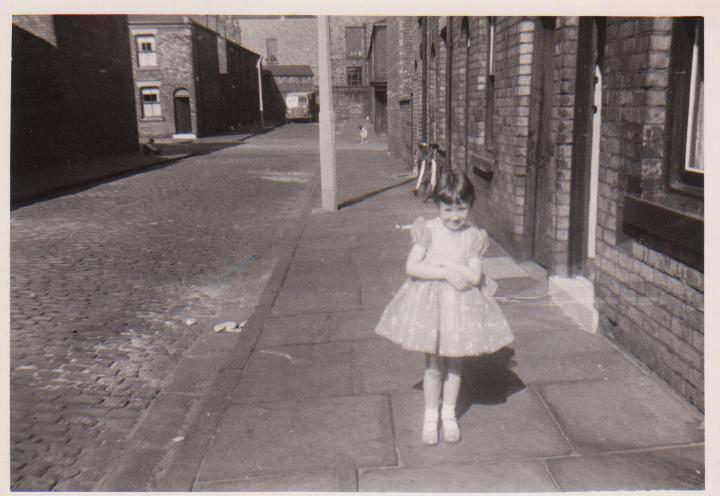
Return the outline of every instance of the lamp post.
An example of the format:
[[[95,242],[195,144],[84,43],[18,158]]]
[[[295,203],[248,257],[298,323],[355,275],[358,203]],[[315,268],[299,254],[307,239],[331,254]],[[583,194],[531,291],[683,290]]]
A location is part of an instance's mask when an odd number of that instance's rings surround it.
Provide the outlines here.
[[[337,210],[337,194],[335,148],[335,117],[332,100],[332,88],[330,56],[329,21],[329,16],[318,16],[318,52],[319,56],[320,88],[319,143],[321,164],[321,186],[322,206],[324,210],[333,211]]]

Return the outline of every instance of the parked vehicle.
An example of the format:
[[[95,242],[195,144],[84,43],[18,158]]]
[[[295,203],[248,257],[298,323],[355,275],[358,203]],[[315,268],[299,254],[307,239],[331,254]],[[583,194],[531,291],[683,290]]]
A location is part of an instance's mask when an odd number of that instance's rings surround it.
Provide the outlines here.
[[[290,121],[299,120],[314,121],[317,114],[317,107],[315,93],[313,92],[290,92],[285,95],[286,116],[286,120]]]

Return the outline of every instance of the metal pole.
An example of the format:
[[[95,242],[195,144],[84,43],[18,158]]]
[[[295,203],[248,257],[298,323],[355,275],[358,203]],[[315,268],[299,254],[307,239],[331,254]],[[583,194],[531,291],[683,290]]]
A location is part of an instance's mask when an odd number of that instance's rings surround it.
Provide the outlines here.
[[[263,56],[260,56],[258,60],[256,65],[258,76],[258,84],[259,102],[260,122],[261,128],[265,128],[264,115],[263,93],[262,86],[262,64]]]
[[[321,165],[321,181],[322,209],[330,211],[337,211],[337,194],[335,148],[335,115],[333,110],[330,53],[329,20],[328,16],[318,16],[318,39],[320,98],[320,108],[319,121],[320,133],[319,142]]]

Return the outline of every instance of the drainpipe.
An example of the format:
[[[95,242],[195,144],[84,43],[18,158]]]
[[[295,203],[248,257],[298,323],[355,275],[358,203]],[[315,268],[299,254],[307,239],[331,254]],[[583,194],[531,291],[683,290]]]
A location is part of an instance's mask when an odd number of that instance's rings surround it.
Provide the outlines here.
[[[447,152],[446,160],[447,170],[452,170],[451,139],[452,126],[451,121],[451,101],[452,71],[453,32],[453,17],[448,16],[447,20],[446,43],[446,154]]]
[[[428,141],[427,130],[427,107],[428,103],[427,86],[427,74],[428,68],[427,59],[429,55],[427,47],[428,47],[427,36],[428,38],[427,27],[428,18],[424,17],[422,21],[422,41],[421,45],[423,53],[422,56],[422,68],[421,111],[421,134],[423,143]]]
[[[263,56],[259,56],[256,66],[258,75],[258,84],[259,104],[260,120],[261,128],[265,128],[264,115],[263,93],[262,86],[262,64]]]

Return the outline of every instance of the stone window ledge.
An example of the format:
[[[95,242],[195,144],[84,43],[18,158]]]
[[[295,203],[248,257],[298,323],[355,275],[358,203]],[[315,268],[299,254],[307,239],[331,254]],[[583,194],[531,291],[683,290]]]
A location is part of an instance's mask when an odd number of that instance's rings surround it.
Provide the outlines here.
[[[139,119],[143,122],[158,122],[166,120],[162,117],[147,117]]]
[[[474,174],[488,181],[489,181],[493,178],[496,162],[494,154],[486,150],[483,150],[475,152],[469,152],[469,161],[471,165],[471,169]]]
[[[699,270],[703,270],[704,240],[704,209],[702,200],[668,192],[641,196],[626,193],[623,214],[623,231],[633,238],[679,261]]]

